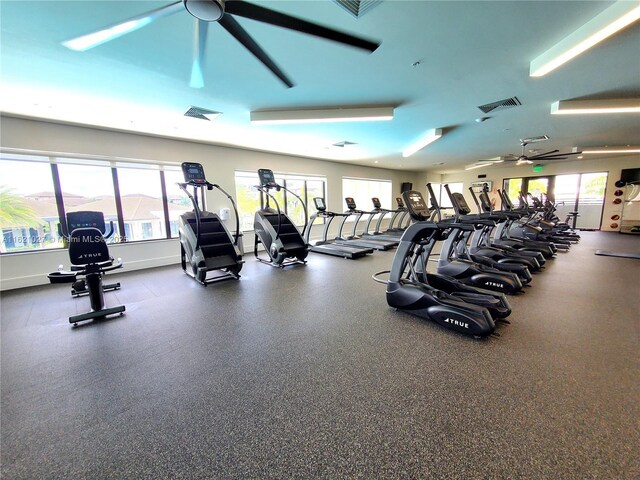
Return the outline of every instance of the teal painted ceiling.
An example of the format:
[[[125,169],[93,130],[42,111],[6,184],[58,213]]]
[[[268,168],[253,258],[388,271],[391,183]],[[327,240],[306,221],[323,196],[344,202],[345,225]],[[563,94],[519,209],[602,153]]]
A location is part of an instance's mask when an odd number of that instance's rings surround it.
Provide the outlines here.
[[[189,87],[195,20],[185,9],[155,21],[145,27],[84,52],[69,50],[60,43],[170,3],[153,1],[1,1],[0,10],[1,109],[7,114],[47,119],[320,158],[395,169],[452,171],[486,158],[520,153],[520,138],[547,134],[551,138],[536,149],[567,151],[576,146],[640,145],[640,114],[584,116],[550,116],[550,105],[557,100],[640,97],[640,26],[637,22],[543,78],[529,78],[529,65],[532,60],[610,6],[613,2],[583,1],[384,1],[361,17],[356,19],[330,0],[254,1],[263,6],[382,43],[373,54],[337,43],[239,17],[238,21],[296,84],[288,89],[218,24],[210,24],[203,75],[205,86],[199,90]],[[345,107],[392,104],[396,111],[393,121],[383,122],[256,126],[248,122],[251,110]],[[407,159],[400,153],[431,128],[443,128],[442,138]],[[483,115],[477,106],[516,96],[523,105]],[[186,118],[183,114],[192,105],[223,113],[211,122]],[[331,146],[344,141],[356,143],[346,147]],[[491,117],[482,123],[475,120],[484,116]]]

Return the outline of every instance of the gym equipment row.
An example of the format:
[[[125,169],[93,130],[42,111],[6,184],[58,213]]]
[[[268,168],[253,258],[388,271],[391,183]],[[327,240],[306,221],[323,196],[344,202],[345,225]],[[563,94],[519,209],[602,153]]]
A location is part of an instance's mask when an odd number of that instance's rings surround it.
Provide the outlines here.
[[[555,242],[562,242],[562,251],[568,251],[570,245],[580,238],[566,223],[555,221],[552,202],[528,205],[526,196],[521,196],[521,205],[515,209],[504,192],[500,192],[504,210],[493,212],[486,188],[478,197],[470,190],[479,211],[473,215],[462,194],[451,192],[448,185],[444,186],[453,206],[455,214],[453,218],[443,220],[442,215],[431,185],[427,184],[431,209],[419,191],[403,191],[403,197],[413,224],[403,233],[390,270],[373,274],[374,281],[387,284],[386,297],[390,306],[433,321],[448,329],[478,338],[496,335],[496,325],[509,322],[506,318],[513,312],[505,295],[521,294],[533,282],[532,272],[540,272],[547,261],[555,257],[558,247]],[[437,243],[441,245],[435,273],[428,272],[430,257]],[[386,282],[379,277],[384,274],[389,274]]]

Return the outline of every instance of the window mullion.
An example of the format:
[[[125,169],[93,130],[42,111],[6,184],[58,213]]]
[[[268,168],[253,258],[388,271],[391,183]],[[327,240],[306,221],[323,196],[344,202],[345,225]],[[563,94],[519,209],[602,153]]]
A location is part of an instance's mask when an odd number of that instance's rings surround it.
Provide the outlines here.
[[[160,176],[160,180],[162,197],[163,213],[164,217],[165,229],[165,237],[169,240],[171,237],[171,227],[169,215],[169,211],[168,204],[169,202],[166,187],[166,182],[164,173],[163,169],[159,171]]]
[[[118,179],[117,167],[111,167],[115,200],[117,216],[118,229],[120,233],[119,241],[126,242],[127,240],[125,232],[125,226],[123,210]]]
[[[66,236],[71,232],[68,232],[68,228],[66,220],[66,215],[61,187],[60,184],[60,179],[57,164],[50,163],[52,178],[57,210],[59,218],[60,234]]]

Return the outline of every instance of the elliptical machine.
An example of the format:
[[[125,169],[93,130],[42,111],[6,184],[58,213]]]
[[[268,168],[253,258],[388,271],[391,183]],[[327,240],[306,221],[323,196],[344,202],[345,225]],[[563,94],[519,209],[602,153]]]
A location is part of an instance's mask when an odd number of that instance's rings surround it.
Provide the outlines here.
[[[496,319],[505,317],[512,311],[503,294],[481,291],[468,286],[463,286],[454,279],[426,273],[426,261],[435,241],[442,238],[449,226],[425,221],[429,219],[429,211],[421,194],[416,191],[402,192],[410,214],[416,222],[407,228],[395,253],[387,284],[386,294],[387,302],[390,306],[432,320],[446,328],[478,338],[487,336],[494,333],[495,327],[494,314]],[[432,281],[438,281],[440,286],[433,286]],[[376,277],[384,271],[374,275],[374,280],[379,281]]]
[[[305,221],[303,232],[307,229],[308,221],[307,208],[303,200],[296,194],[287,188],[276,183],[273,171],[269,169],[258,169],[260,184],[256,188],[262,193],[263,207],[255,213],[254,222],[255,239],[254,244],[254,255],[258,261],[274,267],[283,268],[290,265],[301,264],[306,264],[306,258],[309,252],[310,246],[304,239],[298,229],[290,218],[282,212],[275,196],[270,193],[271,188],[279,191],[283,190],[297,198],[303,206]],[[262,258],[258,255],[259,244],[263,244],[265,249],[269,256],[269,260]],[[275,209],[270,206],[270,199],[275,204]]]
[[[179,221],[179,234],[181,246],[181,264],[183,271],[199,283],[205,286],[210,283],[230,279],[239,279],[242,266],[242,248],[239,215],[233,198],[223,189],[219,185],[210,183],[206,180],[203,167],[200,163],[183,162],[182,166],[185,182],[177,184],[186,194],[194,205],[194,210],[181,215]],[[198,200],[199,193],[204,205],[204,188],[211,191],[214,187],[227,196],[231,203],[235,212],[236,232],[232,235],[218,215],[201,209]],[[193,195],[187,189],[188,185],[193,187]],[[209,272],[216,271],[216,275],[209,276]]]
[[[494,291],[510,294],[521,292],[523,285],[517,274],[506,271],[502,271],[461,258],[456,258],[456,246],[462,239],[463,232],[474,232],[476,226],[469,224],[455,223],[451,221],[441,223],[451,230],[447,236],[443,245],[439,256],[437,273],[455,278],[466,284]],[[427,183],[431,203],[434,213],[440,223],[440,209],[431,185]]]

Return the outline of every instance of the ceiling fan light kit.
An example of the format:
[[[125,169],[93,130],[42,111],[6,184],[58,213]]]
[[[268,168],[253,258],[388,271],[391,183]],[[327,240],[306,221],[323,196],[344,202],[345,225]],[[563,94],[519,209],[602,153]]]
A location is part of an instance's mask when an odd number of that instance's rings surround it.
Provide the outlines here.
[[[559,115],[564,114],[602,114],[625,113],[640,113],[640,98],[632,98],[628,99],[591,100],[563,100],[554,102],[551,106],[551,114]]]
[[[355,122],[386,121],[392,120],[394,115],[394,107],[364,107],[320,109],[278,110],[272,110],[252,111],[250,115],[251,124],[281,124],[314,123]]]
[[[191,15],[200,20],[211,22],[220,20],[224,14],[224,0],[183,0],[184,7]]]
[[[530,64],[530,77],[542,77],[602,41],[640,19],[640,6],[637,1],[620,0],[615,3],[535,59]]]
[[[438,128],[428,130],[426,134],[417,141],[408,147],[402,152],[402,156],[406,158],[412,155],[423,148],[432,143],[438,139],[442,136],[442,129]]]

